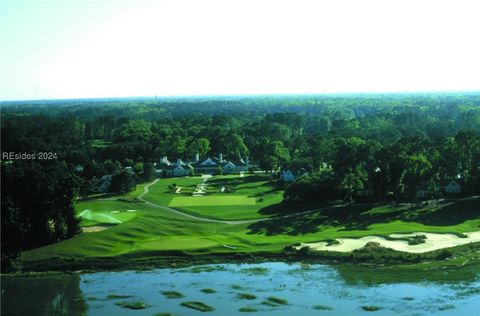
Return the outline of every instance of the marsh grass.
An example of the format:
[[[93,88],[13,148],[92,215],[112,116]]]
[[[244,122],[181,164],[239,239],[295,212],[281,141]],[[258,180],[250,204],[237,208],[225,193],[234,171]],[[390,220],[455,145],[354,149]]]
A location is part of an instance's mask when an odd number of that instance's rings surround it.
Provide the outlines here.
[[[413,301],[414,299],[414,297],[403,297],[400,299],[407,301]]]
[[[382,307],[376,306],[362,306],[361,308],[366,311],[377,311],[382,309]]]
[[[455,305],[451,304],[448,304],[441,306],[437,309],[441,311],[453,309],[455,308]]]
[[[255,267],[251,268],[245,268],[240,270],[241,273],[244,273],[250,275],[267,275],[269,271],[269,269],[264,267]]]
[[[138,301],[134,301],[132,302],[118,302],[114,304],[116,305],[125,308],[134,310],[138,310],[145,309],[149,306],[143,302]]]
[[[215,308],[206,304],[202,302],[194,301],[189,301],[185,302],[182,302],[180,305],[188,308],[197,310],[203,312],[210,312],[215,310]]]
[[[257,296],[249,293],[238,293],[237,296],[238,299],[240,299],[253,300],[257,298]]]
[[[264,305],[272,306],[275,307],[281,305],[287,305],[288,303],[289,302],[285,299],[275,297],[271,296],[272,297],[269,297],[261,303]]]
[[[122,299],[134,297],[131,295],[120,295],[114,294],[110,294],[108,295],[107,295],[106,299],[112,300],[117,299]]]
[[[181,293],[176,291],[162,291],[161,293],[167,298],[172,299],[182,298],[185,296]]]
[[[333,308],[328,306],[322,305],[315,305],[314,304],[313,309],[318,310],[333,310]]]
[[[206,294],[212,294],[218,292],[214,289],[210,288],[203,288],[205,289],[201,289],[201,293],[202,292]]]
[[[226,268],[223,266],[199,266],[188,269],[179,271],[179,272],[198,273],[207,272],[226,271]]]

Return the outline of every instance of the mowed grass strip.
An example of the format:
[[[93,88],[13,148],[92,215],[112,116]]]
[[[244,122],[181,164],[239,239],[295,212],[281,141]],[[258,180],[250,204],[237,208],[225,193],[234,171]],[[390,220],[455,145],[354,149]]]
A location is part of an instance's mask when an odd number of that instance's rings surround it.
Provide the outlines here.
[[[246,205],[255,205],[256,203],[255,198],[250,198],[246,196],[238,195],[232,195],[228,196],[212,196],[190,197],[175,197],[170,201],[169,206],[175,207],[190,206],[223,206]]]

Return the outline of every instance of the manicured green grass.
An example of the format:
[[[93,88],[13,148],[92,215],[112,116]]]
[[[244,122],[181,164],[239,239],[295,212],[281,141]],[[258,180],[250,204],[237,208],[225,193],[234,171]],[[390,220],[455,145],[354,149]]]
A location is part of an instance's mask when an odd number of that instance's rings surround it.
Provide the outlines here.
[[[169,206],[173,207],[196,206],[226,206],[249,205],[256,205],[255,198],[250,198],[246,196],[238,195],[228,195],[226,196],[217,196],[185,197],[175,197],[170,201]]]
[[[66,258],[109,257],[128,254],[132,258],[143,258],[158,254],[162,251],[181,251],[189,255],[227,254],[233,252],[262,252],[279,253],[287,245],[302,242],[312,242],[343,237],[361,237],[369,235],[386,236],[393,233],[426,232],[449,233],[462,233],[480,230],[480,219],[477,212],[480,207],[480,198],[471,200],[412,209],[408,205],[397,207],[386,205],[351,205],[343,207],[336,207],[306,214],[293,215],[260,222],[230,225],[222,223],[200,221],[161,209],[151,207],[146,203],[124,202],[113,200],[92,200],[79,202],[76,206],[77,215],[88,209],[95,215],[90,220],[83,218],[82,225],[86,226],[105,223],[104,217],[97,214],[105,214],[122,222],[99,232],[82,234],[58,243],[23,252],[21,259],[27,261],[45,260]],[[236,207],[225,206],[209,207],[193,207],[187,212],[236,219],[262,217],[258,212],[260,202],[253,205],[247,205],[240,211],[236,211]],[[166,206],[176,194],[168,193],[168,185],[174,183],[180,186],[195,186],[201,179],[200,177],[163,179],[150,187],[151,191],[145,197],[150,201]],[[255,191],[258,183],[263,183],[260,187],[272,190],[272,186],[266,184],[266,177],[252,178],[252,184],[228,175],[227,180],[231,183],[238,180],[234,194],[247,190]],[[215,177],[210,180],[215,185],[224,181],[223,177]],[[211,196],[217,196],[224,193],[215,193]],[[128,210],[136,210],[136,212],[125,212]],[[143,192],[143,186],[138,191]]]
[[[90,226],[102,224],[106,224],[115,225],[124,223],[134,218],[137,213],[136,209],[139,203],[130,203],[107,200],[92,200],[94,201],[79,202],[75,207],[77,216],[81,221],[81,226]]]
[[[176,178],[162,179],[152,186],[150,186],[150,191],[144,197],[147,201],[183,210],[191,214],[224,220],[240,220],[261,218],[267,216],[260,212],[262,209],[280,203],[283,198],[283,190],[277,188],[277,182],[272,179],[270,175],[248,175],[244,177],[240,177],[237,175],[212,176],[207,181],[207,193],[205,196],[197,197],[192,196],[195,187],[204,180],[200,177]],[[174,184],[182,188],[180,193],[171,193],[167,187]],[[222,187],[231,189],[233,191],[229,193],[221,192]]]

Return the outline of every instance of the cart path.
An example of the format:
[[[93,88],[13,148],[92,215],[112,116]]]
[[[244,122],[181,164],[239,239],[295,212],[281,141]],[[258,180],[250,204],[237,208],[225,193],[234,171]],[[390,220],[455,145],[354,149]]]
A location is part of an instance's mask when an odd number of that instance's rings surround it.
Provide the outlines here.
[[[144,196],[149,193],[150,186],[155,185],[159,180],[158,178],[152,182],[146,185],[145,186],[143,192],[137,197],[141,200],[147,205],[155,208],[171,212],[185,217],[199,221],[209,222],[220,223],[231,225],[236,225],[241,224],[252,223],[264,220],[266,219],[242,220],[220,220],[202,217],[193,215],[162,205],[150,202],[144,199]]]
[[[248,220],[227,220],[213,219],[200,216],[192,215],[179,210],[162,205],[150,202],[144,199],[144,196],[149,193],[150,186],[154,185],[161,179],[155,179],[154,181],[146,185],[145,186],[143,192],[138,197],[141,201],[145,202],[145,204],[155,208],[171,212],[194,220],[208,222],[221,223],[229,225],[233,225],[253,223],[264,221],[270,221],[275,220],[292,217],[304,214],[307,214],[330,208],[328,207],[300,212],[279,216],[267,218],[254,219]]]

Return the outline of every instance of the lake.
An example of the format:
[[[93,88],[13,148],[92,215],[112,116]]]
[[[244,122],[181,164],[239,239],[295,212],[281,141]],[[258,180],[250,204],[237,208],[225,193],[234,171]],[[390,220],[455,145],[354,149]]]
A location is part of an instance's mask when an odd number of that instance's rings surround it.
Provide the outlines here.
[[[175,315],[336,315],[480,315],[480,272],[477,267],[467,267],[463,269],[422,272],[406,272],[392,268],[384,268],[349,265],[333,265],[268,262],[257,264],[221,264],[196,266],[187,268],[174,268],[143,271],[124,271],[75,274],[63,274],[41,277],[2,277],[2,315],[162,315],[162,313]],[[182,302],[201,302],[215,309],[209,312],[202,312],[181,305]],[[145,309],[133,310],[124,305],[139,301]]]

